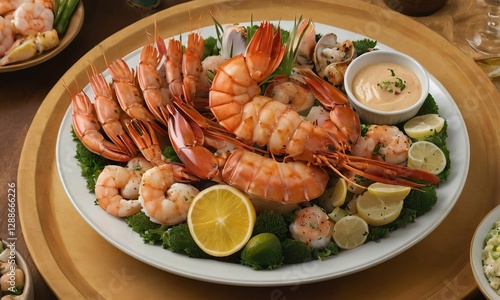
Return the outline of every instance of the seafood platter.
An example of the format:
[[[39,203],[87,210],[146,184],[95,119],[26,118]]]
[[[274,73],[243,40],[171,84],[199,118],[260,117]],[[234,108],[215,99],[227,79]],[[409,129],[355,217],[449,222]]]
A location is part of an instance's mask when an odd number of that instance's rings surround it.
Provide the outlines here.
[[[344,76],[362,57],[384,53],[403,65],[411,60],[410,73],[420,65],[413,59],[367,37],[347,30],[300,18],[293,20],[266,20],[237,24],[220,24],[214,19],[214,24],[172,37],[161,37],[150,31],[149,43],[116,60],[106,60],[106,69],[88,65],[88,85],[78,88],[68,82],[64,83],[72,104],[66,112],[57,137],[56,158],[60,179],[71,202],[87,223],[107,241],[125,253],[156,268],[193,279],[233,285],[270,286],[315,282],[340,277],[370,268],[403,253],[430,234],[448,215],[463,190],[469,166],[469,141],[465,123],[453,99],[442,85],[422,68],[415,87],[399,65],[383,65],[384,77],[374,79],[371,88],[394,96],[416,94],[412,107],[418,102],[418,109],[404,119],[389,123],[368,123],[356,113],[345,93]],[[233,196],[239,208],[208,201],[217,193]],[[97,170],[91,171],[87,161],[104,160]],[[177,245],[177,234],[184,234],[182,240],[192,243]],[[219,208],[227,212],[207,221]],[[235,232],[217,231],[222,228],[237,228]],[[305,256],[292,256],[286,249]],[[261,257],[275,257],[272,262]]]

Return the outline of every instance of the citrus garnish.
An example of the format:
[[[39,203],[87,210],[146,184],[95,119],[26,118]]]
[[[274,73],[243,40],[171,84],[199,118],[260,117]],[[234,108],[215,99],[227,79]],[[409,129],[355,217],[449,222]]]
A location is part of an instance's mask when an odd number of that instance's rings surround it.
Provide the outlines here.
[[[336,222],[333,228],[333,238],[335,242],[340,248],[345,249],[351,249],[361,245],[366,241],[368,234],[368,225],[366,221],[359,217],[351,215],[352,216],[346,216],[342,218]]]
[[[441,131],[446,120],[437,114],[428,114],[415,117],[407,121],[404,125],[404,130],[408,136],[412,138],[421,140],[436,133]]]
[[[395,220],[399,215],[402,209],[404,201],[403,200],[404,198],[399,201],[395,201],[395,198],[393,198],[388,201],[385,200],[383,196],[378,196],[371,193],[367,191],[363,194],[357,197],[356,206],[358,215],[362,218],[369,224],[375,226],[379,226],[387,224]]]
[[[411,145],[408,151],[408,167],[420,169],[427,171],[433,174],[438,174],[442,172],[445,168],[447,163],[445,155],[441,149],[434,144],[430,142],[426,141],[418,141]]]
[[[210,187],[201,191],[193,200],[188,212],[187,221],[191,235],[198,246],[207,254],[218,257],[228,256],[242,249],[251,237],[256,218],[255,210],[249,198],[242,192],[235,188],[228,185],[221,184]]]
[[[328,214],[329,217],[332,221],[336,222],[340,220],[342,218],[349,215],[349,213],[344,209],[339,207],[335,207],[332,212]]]
[[[347,194],[347,184],[345,179],[343,178],[339,178],[336,184],[331,198],[331,202],[334,207],[338,207],[343,205],[345,201]]]
[[[382,183],[377,182],[372,184],[368,187],[368,192],[384,199],[384,202],[390,202],[395,201],[397,202],[402,200],[408,195],[411,190],[411,188],[403,186],[398,185],[394,185]]]

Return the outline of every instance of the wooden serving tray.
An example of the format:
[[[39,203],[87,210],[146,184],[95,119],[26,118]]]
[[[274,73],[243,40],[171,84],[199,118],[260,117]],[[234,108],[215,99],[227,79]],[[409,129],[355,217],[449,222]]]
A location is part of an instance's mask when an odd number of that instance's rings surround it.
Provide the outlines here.
[[[88,298],[97,299],[105,298],[126,299],[130,298],[215,299],[296,299],[310,297],[323,298],[375,298],[392,299],[462,297],[477,289],[469,264],[469,246],[474,230],[484,215],[499,202],[496,197],[500,191],[499,126],[499,96],[493,85],[473,61],[441,37],[426,27],[400,14],[365,3],[347,0],[341,1],[301,1],[269,0],[235,1],[218,0],[214,1],[196,1],[178,5],[135,23],[105,40],[78,61],[50,91],[37,113],[29,130],[21,157],[18,175],[18,192],[20,220],[28,248],[39,271],[58,297],[64,299]],[[152,32],[155,20],[163,37],[174,36],[198,27],[213,24],[209,13],[213,12],[221,23],[248,22],[252,17],[257,20],[294,19],[300,15],[318,22],[360,33],[417,59],[447,90],[455,100],[466,123],[470,141],[471,153],[469,174],[462,195],[446,219],[424,240],[400,255],[370,269],[337,279],[311,284],[277,287],[241,287],[199,282],[156,269],[125,254],[103,239],[82,219],[69,200],[60,181],[56,165],[55,148],[59,126],[70,104],[70,98],[63,85],[64,81],[73,89],[77,86],[83,87],[88,81],[85,69],[91,63],[104,70],[103,50],[109,60],[123,56],[147,43],[146,30]]]

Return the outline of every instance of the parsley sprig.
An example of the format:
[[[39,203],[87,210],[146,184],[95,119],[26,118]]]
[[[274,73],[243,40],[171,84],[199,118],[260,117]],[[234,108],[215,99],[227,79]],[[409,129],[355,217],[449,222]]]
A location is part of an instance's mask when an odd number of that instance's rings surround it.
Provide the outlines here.
[[[386,89],[389,93],[393,93],[398,94],[402,92],[406,87],[405,82],[401,78],[397,77],[393,69],[388,69],[391,73],[391,77],[394,77],[394,80],[380,81],[382,82],[377,83],[377,86],[382,89]]]

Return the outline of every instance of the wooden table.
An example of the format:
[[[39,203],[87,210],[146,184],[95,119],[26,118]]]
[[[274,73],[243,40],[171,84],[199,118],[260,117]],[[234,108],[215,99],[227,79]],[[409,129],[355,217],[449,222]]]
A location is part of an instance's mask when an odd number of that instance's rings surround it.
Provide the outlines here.
[[[125,0],[109,0],[105,1],[89,0],[83,0],[85,7],[85,21],[81,31],[74,41],[59,55],[44,63],[29,69],[8,73],[0,74],[0,141],[0,163],[3,167],[0,177],[1,190],[0,197],[0,237],[5,237],[7,233],[6,202],[8,184],[16,183],[20,156],[26,135],[36,112],[50,90],[66,71],[82,56],[100,42],[117,31],[138,20],[159,10],[164,9],[185,1],[162,1],[160,6],[153,11],[145,11],[130,7]],[[430,17],[412,18],[428,26],[468,53],[468,49],[464,48],[463,42],[457,39],[449,27],[443,28],[442,24],[463,21],[462,10],[467,7],[469,12],[476,0],[450,0],[448,6]],[[51,299],[55,297],[32,261],[23,238],[22,229],[17,221],[17,250],[27,258],[34,276],[36,299]],[[367,1],[379,6],[386,7],[382,0]],[[481,298],[480,294],[476,289],[468,298]],[[496,87],[500,92],[500,80],[494,80]]]

